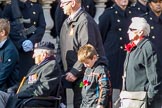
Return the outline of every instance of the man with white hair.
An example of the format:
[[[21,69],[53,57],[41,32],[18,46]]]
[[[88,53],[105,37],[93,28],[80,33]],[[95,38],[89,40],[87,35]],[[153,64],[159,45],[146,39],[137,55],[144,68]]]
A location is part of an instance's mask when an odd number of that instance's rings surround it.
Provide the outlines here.
[[[130,91],[134,92],[143,91],[147,92],[148,104],[149,108],[161,108],[162,100],[160,100],[159,93],[161,88],[160,88],[162,84],[161,81],[162,77],[161,76],[161,69],[159,60],[158,55],[156,52],[154,44],[150,41],[148,36],[150,32],[150,26],[144,18],[137,17],[133,17],[132,19],[132,23],[130,25],[127,34],[128,32],[130,43],[126,45],[125,46],[125,50],[127,51],[127,55],[125,60],[124,69],[126,77],[123,80],[123,90]],[[152,106],[154,104],[157,106]],[[121,107],[124,108],[126,107]]]

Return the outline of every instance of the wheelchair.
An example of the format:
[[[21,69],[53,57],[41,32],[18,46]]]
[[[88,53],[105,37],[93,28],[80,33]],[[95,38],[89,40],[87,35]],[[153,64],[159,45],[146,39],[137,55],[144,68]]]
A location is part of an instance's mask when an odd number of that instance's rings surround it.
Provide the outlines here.
[[[49,97],[34,97],[30,98],[23,102],[23,103],[20,108],[60,108],[61,98],[61,96],[57,97],[51,96],[47,96]],[[43,107],[45,106],[41,107],[43,106],[40,107],[36,106],[38,107],[31,106],[33,107],[29,106],[31,107],[27,106],[26,105],[32,101],[34,100],[45,101],[43,100],[48,101],[52,101],[54,103],[52,107]]]
[[[38,96],[27,98],[21,98],[26,100],[21,104],[20,108],[61,108],[60,106],[62,98],[60,95],[61,88],[62,86],[61,81],[57,90],[57,95],[55,96],[50,96],[42,97]],[[15,95],[18,88],[18,85],[15,85],[13,86],[9,88],[8,87],[7,93],[9,93],[11,95]],[[34,103],[36,101],[37,103],[40,102],[38,103],[43,102],[47,102],[47,105],[46,106],[42,104],[43,105],[38,105]],[[50,103],[50,107],[48,106],[48,102]]]

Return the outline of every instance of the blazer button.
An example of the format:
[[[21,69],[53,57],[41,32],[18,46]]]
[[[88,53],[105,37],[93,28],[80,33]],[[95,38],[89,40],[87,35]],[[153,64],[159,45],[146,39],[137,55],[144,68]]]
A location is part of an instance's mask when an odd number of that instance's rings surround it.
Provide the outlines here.
[[[36,13],[34,10],[33,12],[34,16]]]
[[[36,25],[36,22],[34,20],[33,24]]]
[[[117,30],[122,31],[122,29],[120,28]]]
[[[120,49],[123,49],[123,46],[120,46]]]
[[[152,39],[155,39],[155,36],[152,36]]]
[[[123,40],[122,36],[121,38],[120,36],[120,40]]]

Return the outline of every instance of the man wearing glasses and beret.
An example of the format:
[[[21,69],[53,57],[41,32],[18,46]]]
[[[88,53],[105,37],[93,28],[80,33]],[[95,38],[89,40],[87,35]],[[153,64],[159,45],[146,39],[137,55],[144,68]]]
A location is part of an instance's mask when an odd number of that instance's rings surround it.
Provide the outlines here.
[[[20,108],[24,101],[26,101],[28,98],[38,96],[44,97],[49,96],[56,96],[58,92],[58,87],[60,83],[60,76],[61,74],[60,69],[56,61],[55,62],[54,51],[54,44],[53,44],[49,42],[40,42],[36,44],[35,45],[33,57],[35,60],[35,65],[29,70],[28,74],[24,77],[19,86],[17,91],[16,95],[13,96],[1,91],[0,92],[0,107],[3,108]],[[48,100],[46,101],[39,101],[37,100],[33,102],[32,101],[27,104],[28,107],[30,107],[34,105],[34,107],[52,107],[55,103]]]

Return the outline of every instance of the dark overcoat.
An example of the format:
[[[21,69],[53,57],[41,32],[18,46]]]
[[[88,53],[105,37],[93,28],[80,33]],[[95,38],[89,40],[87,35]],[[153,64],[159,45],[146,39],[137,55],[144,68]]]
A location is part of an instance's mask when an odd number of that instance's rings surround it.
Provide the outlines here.
[[[16,27],[13,22],[15,20],[13,16],[11,5],[12,4],[7,4],[4,9],[3,13],[3,17],[9,19],[9,20],[11,23],[11,31],[9,36],[16,46],[19,52],[20,58],[20,67],[21,77],[27,74],[27,72],[30,68],[30,67],[34,65],[34,60],[32,59],[33,51],[25,52],[23,51],[22,47],[22,43],[23,41],[28,39],[29,40],[33,43],[33,45],[41,40],[44,34],[46,25],[44,16],[42,6],[40,4],[36,3],[34,3],[28,0],[27,2],[23,3],[24,2],[19,2],[19,6],[23,17],[25,19],[30,19],[30,22],[23,23],[25,28],[30,28],[28,27],[35,26],[36,28],[36,30],[28,35],[27,34],[27,38],[23,38],[25,37],[19,35],[19,33],[17,33],[18,29],[17,31]]]
[[[143,14],[144,14],[149,11],[148,6],[147,4],[146,6],[140,3],[139,0],[136,0],[138,1],[134,4],[130,6],[130,10],[132,11],[133,17],[139,17]]]
[[[159,54],[161,65],[162,63],[162,49],[161,51],[162,47],[162,41],[161,43],[162,37],[162,35],[161,37],[162,33],[162,13],[159,17],[157,16],[151,11],[148,13],[147,13],[144,15],[143,16],[147,21],[150,25],[150,32],[149,36],[151,41],[155,44],[157,51]]]
[[[126,10],[122,10],[118,5],[115,5],[111,7],[106,9],[103,14],[99,17],[99,26],[103,42],[106,55],[109,61],[109,65],[110,73],[111,77],[112,87],[117,89],[121,89],[122,85],[123,66],[125,58],[126,53],[124,50],[124,45],[129,42],[127,31],[130,24],[130,20],[132,13],[127,7]]]

